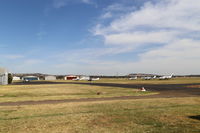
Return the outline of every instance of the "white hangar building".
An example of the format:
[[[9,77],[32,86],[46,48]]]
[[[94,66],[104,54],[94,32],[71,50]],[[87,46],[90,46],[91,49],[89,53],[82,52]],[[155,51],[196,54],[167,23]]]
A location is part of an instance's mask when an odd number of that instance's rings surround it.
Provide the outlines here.
[[[46,76],[45,75],[45,80],[56,80],[56,76],[50,75]]]
[[[8,73],[6,69],[2,68],[0,68],[0,85],[7,85],[8,83]]]

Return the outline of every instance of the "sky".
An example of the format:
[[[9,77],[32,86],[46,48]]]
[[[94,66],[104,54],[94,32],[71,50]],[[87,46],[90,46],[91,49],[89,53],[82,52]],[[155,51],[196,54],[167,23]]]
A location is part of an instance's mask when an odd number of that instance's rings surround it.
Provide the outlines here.
[[[13,73],[36,73],[59,74],[74,74],[97,75],[126,75],[132,73],[172,74],[200,74],[200,0],[0,0],[0,66],[6,68]]]

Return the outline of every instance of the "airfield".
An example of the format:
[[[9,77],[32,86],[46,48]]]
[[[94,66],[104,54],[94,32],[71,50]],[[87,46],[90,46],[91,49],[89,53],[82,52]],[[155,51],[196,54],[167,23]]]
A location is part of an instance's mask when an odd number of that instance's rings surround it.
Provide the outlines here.
[[[102,79],[98,81],[63,81],[65,80],[47,81],[15,82],[11,85],[5,86],[0,86],[0,132],[17,133],[42,133],[46,132],[59,133],[123,133],[140,133],[147,132],[160,133],[181,132],[183,133],[200,132],[200,78],[174,78],[169,80],[144,80],[140,79],[136,80],[120,79]],[[142,93],[140,90],[143,86],[147,91]]]

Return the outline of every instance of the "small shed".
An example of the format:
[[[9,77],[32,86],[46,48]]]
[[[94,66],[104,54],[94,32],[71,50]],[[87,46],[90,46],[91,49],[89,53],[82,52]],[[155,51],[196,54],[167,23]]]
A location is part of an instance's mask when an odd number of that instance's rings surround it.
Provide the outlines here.
[[[66,75],[64,79],[67,80],[73,80],[78,78],[78,76],[70,75],[67,76]]]
[[[0,85],[7,85],[8,83],[8,73],[6,69],[2,68],[0,68]]]
[[[24,81],[28,81],[39,80],[39,77],[35,76],[26,76],[22,77],[23,82]]]
[[[46,76],[45,75],[45,80],[56,80],[56,76],[50,75]]]

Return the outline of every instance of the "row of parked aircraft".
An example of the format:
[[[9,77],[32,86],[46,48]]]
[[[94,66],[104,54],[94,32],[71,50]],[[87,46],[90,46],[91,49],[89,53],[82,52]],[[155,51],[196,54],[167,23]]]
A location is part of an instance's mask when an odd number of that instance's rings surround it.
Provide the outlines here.
[[[166,75],[164,76],[159,77],[155,76],[151,76],[143,77],[141,78],[145,80],[150,80],[154,79],[165,80],[170,79],[174,76],[172,75]],[[139,79],[136,77],[138,76],[129,78],[129,80],[134,80]]]

